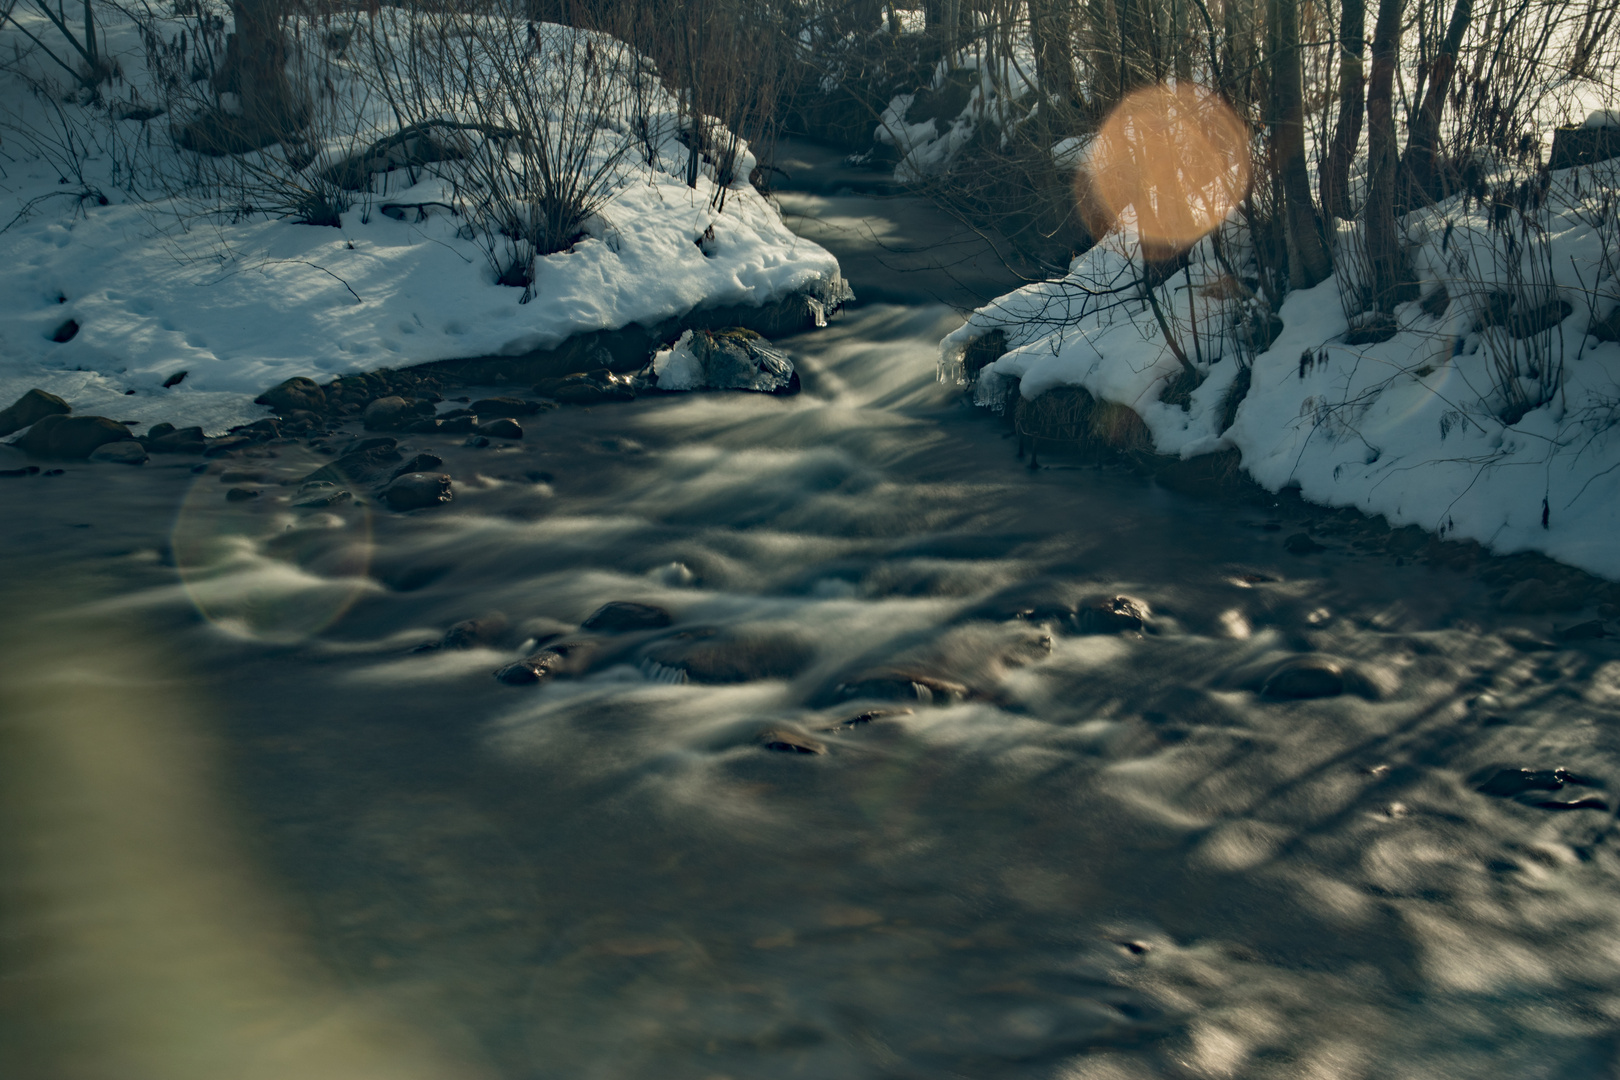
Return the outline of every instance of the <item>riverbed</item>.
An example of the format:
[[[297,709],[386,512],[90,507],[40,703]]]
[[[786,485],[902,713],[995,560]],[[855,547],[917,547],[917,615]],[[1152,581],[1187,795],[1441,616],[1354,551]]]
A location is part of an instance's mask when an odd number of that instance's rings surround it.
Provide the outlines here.
[[[1505,615],[1480,577],[1332,542],[1298,555],[1286,543],[1311,513],[1291,500],[1200,501],[1126,470],[1054,458],[1032,472],[1005,430],[935,380],[936,342],[961,319],[934,279],[916,288],[829,240],[863,302],[822,330],[778,342],[802,375],[799,395],[692,394],[541,413],[512,444],[405,435],[399,453],[435,452],[456,484],[450,505],[399,515],[360,499],[298,508],[298,480],[326,460],[300,443],[198,473],[190,456],[0,480],[5,581],[6,1002],[8,1075],[39,1077],[921,1078],[926,1077],[1557,1077],[1609,1075],[1620,1035],[1620,909],[1609,781],[1620,776],[1620,650],[1601,638],[1560,638],[1579,617]],[[538,682],[511,686],[493,673],[560,643],[569,662]],[[807,194],[794,212],[860,218],[857,194]],[[642,605],[638,622],[591,617],[611,603]],[[886,195],[870,217],[931,213]]]

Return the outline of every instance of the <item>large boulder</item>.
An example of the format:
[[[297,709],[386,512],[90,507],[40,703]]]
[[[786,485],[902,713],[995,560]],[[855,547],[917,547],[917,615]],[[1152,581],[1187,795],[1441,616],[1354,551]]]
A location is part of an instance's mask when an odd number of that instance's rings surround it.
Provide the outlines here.
[[[71,406],[62,398],[36,388],[30,390],[10,406],[0,413],[0,437],[4,437],[31,425],[46,416],[71,413]]]
[[[134,437],[125,426],[105,417],[93,416],[70,416],[57,413],[45,416],[35,422],[16,444],[19,448],[37,456],[74,460],[85,460],[102,445],[130,440]]]
[[[304,377],[293,377],[260,395],[254,402],[270,407],[274,411],[283,415],[299,410],[322,414],[326,408],[326,395],[322,388],[311,379]]]

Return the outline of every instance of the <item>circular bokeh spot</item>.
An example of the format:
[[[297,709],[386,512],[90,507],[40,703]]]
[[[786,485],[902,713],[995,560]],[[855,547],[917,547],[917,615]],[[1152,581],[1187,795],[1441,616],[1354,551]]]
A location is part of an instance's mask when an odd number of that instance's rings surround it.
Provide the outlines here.
[[[296,447],[284,447],[277,458],[223,466],[197,477],[183,501],[170,539],[174,562],[185,591],[202,616],[233,635],[286,645],[306,639],[335,624],[360,596],[377,586],[367,577],[372,551],[370,512],[357,485],[339,474],[309,484],[303,479],[328,462]]]
[[[1123,217],[1132,222],[1144,243],[1177,251],[1190,246],[1221,223],[1247,193],[1251,172],[1248,130],[1235,113],[1214,94],[1194,84],[1156,85],[1130,92],[1110,113],[1091,144],[1082,177],[1090,200],[1106,212],[1109,224]]]

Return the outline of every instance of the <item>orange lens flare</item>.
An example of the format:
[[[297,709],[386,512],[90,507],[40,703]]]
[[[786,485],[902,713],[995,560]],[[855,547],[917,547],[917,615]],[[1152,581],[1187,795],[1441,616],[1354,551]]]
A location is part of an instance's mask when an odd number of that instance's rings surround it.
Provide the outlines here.
[[[1234,112],[1212,92],[1191,84],[1172,86],[1156,85],[1131,92],[1111,111],[1090,147],[1086,166],[1082,172],[1082,201],[1107,214],[1097,235],[1123,218],[1131,220],[1145,245],[1178,251],[1187,248],[1220,224],[1247,193],[1251,172],[1248,130]]]

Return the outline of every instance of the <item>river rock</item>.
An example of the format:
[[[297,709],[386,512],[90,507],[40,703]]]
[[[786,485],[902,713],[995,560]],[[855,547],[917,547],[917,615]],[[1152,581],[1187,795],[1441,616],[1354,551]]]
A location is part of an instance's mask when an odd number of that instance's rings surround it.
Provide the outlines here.
[[[375,400],[366,406],[361,420],[366,431],[384,431],[401,430],[412,425],[424,417],[431,417],[434,410],[432,403],[396,396],[387,396]]]
[[[755,737],[755,742],[765,750],[782,753],[812,755],[824,755],[828,752],[825,744],[807,735],[787,729],[776,728],[759,732]]]
[[[1303,556],[1325,550],[1325,548],[1306,533],[1301,532],[1288,536],[1284,542],[1284,548],[1291,554]]]
[[[497,613],[457,622],[449,628],[440,643],[442,648],[457,649],[467,649],[495,644],[507,630],[508,622],[505,616]]]
[[[613,401],[628,401],[634,399],[635,391],[629,380],[605,371],[577,372],[562,377],[543,380],[534,386],[533,393],[566,404],[591,405]]]
[[[150,453],[203,453],[207,448],[207,440],[200,425],[176,429],[172,425],[160,424],[152,428],[143,442]]]
[[[501,418],[479,424],[475,430],[479,434],[487,437],[511,440],[521,440],[523,436],[523,429],[515,420],[508,418]]]
[[[147,449],[137,440],[129,439],[113,442],[104,443],[90,453],[89,460],[130,465],[142,465],[149,459]]]
[[[945,705],[957,703],[973,696],[972,691],[965,685],[930,673],[909,669],[894,668],[870,671],[836,685],[831,693],[834,701],[858,698],[914,702],[932,705]]]
[[[1348,687],[1346,667],[1335,658],[1313,654],[1288,659],[1276,666],[1262,683],[1260,692],[1263,696],[1276,699],[1312,699],[1342,695]]]
[[[1108,634],[1143,630],[1150,617],[1147,605],[1139,600],[1124,596],[1091,599],[1080,604],[1072,619],[1072,625],[1076,632],[1083,634]]]
[[[431,453],[424,452],[418,454],[398,468],[390,475],[389,480],[395,480],[409,473],[424,472],[431,472],[440,468],[444,462],[439,456]]]
[[[566,640],[551,644],[527,657],[498,669],[494,674],[498,680],[509,685],[523,685],[536,683],[543,680],[581,674],[587,670],[600,649],[595,642]]]
[[[454,498],[451,477],[447,475],[422,472],[406,474],[400,477],[381,493],[380,498],[391,509],[402,512],[438,506],[449,502]]]
[[[390,437],[371,440],[362,440],[338,458],[303,478],[302,483],[325,481],[340,484],[371,480],[391,470],[402,458]]]
[[[240,487],[233,487],[227,490],[225,496],[226,502],[239,502],[257,499],[260,495],[260,491],[256,489]]]
[[[680,633],[656,642],[644,652],[644,658],[663,667],[681,670],[694,682],[712,684],[730,684],[777,678],[791,678],[802,672],[814,659],[814,652],[804,641],[790,634],[700,629]]]
[[[602,606],[585,619],[581,624],[582,629],[603,633],[618,633],[659,629],[670,626],[673,618],[667,610],[655,606],[633,602],[615,601]]]
[[[4,437],[31,425],[48,415],[69,414],[72,410],[70,405],[63,399],[51,393],[36,388],[31,389],[0,413],[0,437]]]
[[[277,413],[284,415],[294,411],[305,411],[311,413],[323,413],[327,406],[326,395],[322,388],[310,378],[294,376],[256,398],[255,402],[269,407]]]
[[[38,419],[15,444],[21,449],[37,456],[85,461],[91,453],[104,444],[132,440],[133,436],[125,426],[105,417],[93,416],[76,416],[54,413]]]
[[[482,399],[471,403],[469,410],[472,414],[490,418],[513,418],[534,415],[542,409],[541,403],[512,397],[497,397]]]

